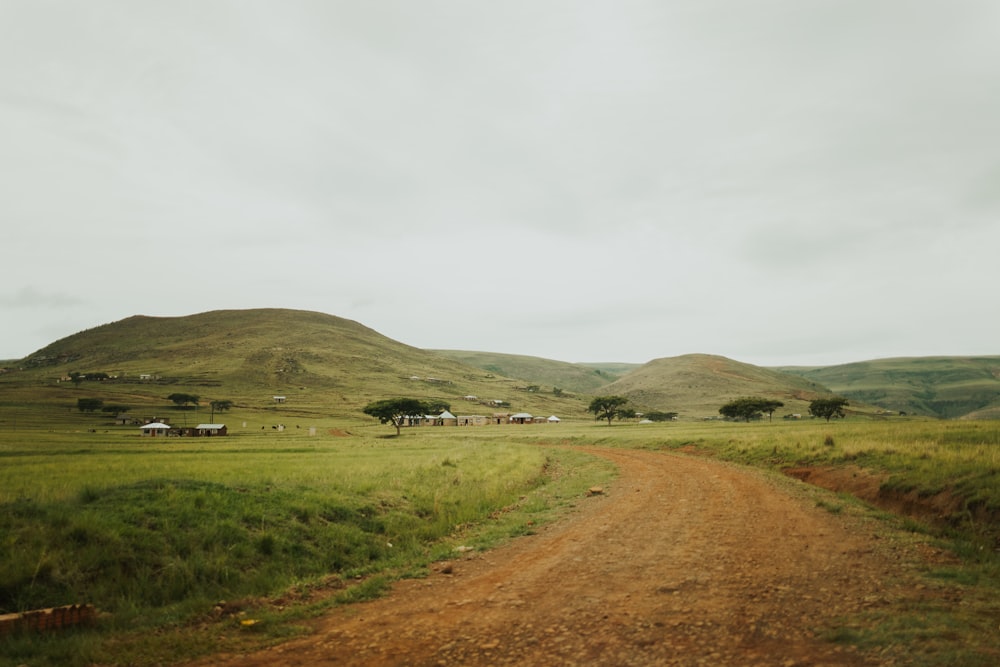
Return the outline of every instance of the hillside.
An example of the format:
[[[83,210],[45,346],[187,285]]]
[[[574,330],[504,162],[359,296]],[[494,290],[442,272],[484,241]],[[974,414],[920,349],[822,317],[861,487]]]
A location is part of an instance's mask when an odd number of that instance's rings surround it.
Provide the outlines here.
[[[743,396],[761,396],[781,400],[785,405],[775,416],[793,413],[807,414],[809,400],[831,393],[827,388],[814,381],[790,374],[738,362],[724,357],[704,354],[691,354],[675,357],[656,359],[618,380],[602,388],[599,393],[626,396],[636,408],[678,412],[682,419],[718,417],[718,408],[730,400]]]
[[[785,368],[781,370],[821,383],[837,393],[853,399],[878,405],[891,410],[945,418],[997,418],[1000,414],[1000,356],[981,357],[931,357],[882,359],[818,368]]]
[[[654,360],[646,364],[574,364],[528,356],[448,350],[421,350],[386,337],[354,321],[322,313],[281,309],[219,310],[182,317],[134,316],[63,338],[21,360],[4,362],[0,378],[0,405],[75,405],[78,397],[99,397],[107,404],[160,407],[171,392],[197,393],[203,404],[222,398],[250,410],[274,410],[273,395],[288,396],[281,413],[360,417],[360,407],[372,400],[394,395],[444,400],[463,413],[489,413],[493,406],[464,403],[465,395],[508,402],[510,410],[583,418],[588,394],[620,394],[629,397],[636,408],[676,411],[684,418],[715,417],[720,405],[739,396],[758,395],[776,398],[787,405],[777,414],[806,413],[809,399],[833,392],[850,398],[855,409],[868,404],[890,410],[946,418],[992,419],[1000,417],[1000,356],[895,358],[824,367],[761,368],[717,356],[696,354]],[[107,374],[111,380],[87,381],[78,386],[64,380],[73,372]]]
[[[111,403],[162,405],[171,392],[189,392],[200,396],[202,405],[214,399],[232,400],[246,408],[273,408],[273,395],[287,396],[286,410],[328,414],[357,414],[366,402],[391,395],[441,399],[453,403],[468,395],[508,401],[512,409],[550,413],[584,412],[579,403],[543,394],[517,391],[517,382],[393,340],[354,321],[316,312],[276,309],[215,311],[182,317],[149,317],[140,315],[80,332],[55,342],[19,361],[0,381],[0,394],[10,398],[13,389],[23,398],[31,387],[39,400],[75,402],[77,395],[97,395]],[[113,379],[83,382],[78,388],[61,379],[72,373],[105,373]],[[487,409],[454,405],[457,410],[482,412]]]
[[[616,364],[575,364],[529,356],[470,351],[450,350],[431,350],[441,356],[496,374],[521,380],[528,385],[539,385],[546,389],[559,388],[564,391],[578,393],[589,393],[619,378],[627,372],[628,365]]]

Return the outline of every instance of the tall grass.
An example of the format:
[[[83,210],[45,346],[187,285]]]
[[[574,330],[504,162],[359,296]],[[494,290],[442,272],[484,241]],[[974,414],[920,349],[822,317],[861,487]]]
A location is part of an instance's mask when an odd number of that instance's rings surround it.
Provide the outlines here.
[[[0,608],[5,612],[78,602],[90,602],[113,614],[119,623],[156,622],[182,617],[216,599],[266,594],[301,581],[336,574],[346,579],[431,557],[434,543],[479,522],[547,482],[548,454],[539,448],[500,442],[473,442],[458,438],[436,438],[430,432],[397,439],[376,437],[320,438],[247,435],[214,440],[134,438],[41,437],[39,442],[4,450],[0,479]]]

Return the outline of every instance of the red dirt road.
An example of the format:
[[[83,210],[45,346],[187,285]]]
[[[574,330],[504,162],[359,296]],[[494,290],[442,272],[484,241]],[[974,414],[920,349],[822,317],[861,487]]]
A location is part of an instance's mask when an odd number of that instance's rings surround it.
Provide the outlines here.
[[[604,495],[582,499],[570,517],[496,550],[437,565],[428,579],[401,581],[384,599],[342,608],[315,622],[314,634],[252,655],[217,656],[198,664],[254,666],[275,665],[774,665],[863,665],[879,663],[816,635],[842,616],[877,605],[896,595],[887,582],[898,575],[898,565],[874,536],[755,472],[706,459],[647,451],[590,449],[620,466],[620,476]]]

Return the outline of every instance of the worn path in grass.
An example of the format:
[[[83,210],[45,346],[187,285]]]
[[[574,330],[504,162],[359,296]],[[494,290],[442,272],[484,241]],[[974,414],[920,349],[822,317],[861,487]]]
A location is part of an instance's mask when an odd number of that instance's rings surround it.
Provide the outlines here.
[[[900,565],[870,530],[863,530],[756,472],[701,458],[647,451],[587,449],[618,464],[621,476],[602,494],[581,500],[571,516],[497,550],[436,564],[428,579],[400,581],[385,598],[338,609],[316,622],[314,634],[252,655],[213,657],[200,664],[269,665],[865,665],[879,662],[822,638],[822,629],[835,626],[839,617],[898,600]]]

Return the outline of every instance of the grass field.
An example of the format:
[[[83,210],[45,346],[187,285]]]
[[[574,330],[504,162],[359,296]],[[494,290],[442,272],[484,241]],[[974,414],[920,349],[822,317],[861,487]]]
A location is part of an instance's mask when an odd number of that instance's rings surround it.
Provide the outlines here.
[[[40,412],[27,405],[5,405],[0,430],[0,612],[89,601],[107,614],[96,629],[52,637],[18,637],[0,642],[0,665],[159,664],[222,648],[272,642],[299,632],[295,621],[335,604],[375,595],[395,576],[419,576],[430,562],[453,554],[457,546],[485,547],[526,532],[568,508],[590,485],[607,483],[613,473],[609,465],[562,446],[568,444],[684,450],[763,467],[855,465],[888,475],[887,487],[921,495],[948,489],[964,499],[965,515],[952,517],[945,532],[882,514],[882,520],[953,549],[964,561],[927,573],[938,581],[969,591],[961,608],[944,605],[930,610],[940,627],[961,626],[966,615],[996,613],[995,595],[1000,587],[995,522],[982,523],[1000,509],[1000,422],[878,421],[608,425],[585,421],[540,426],[406,429],[395,439],[392,428],[364,421],[314,419],[280,433],[266,427],[273,417],[265,410],[227,415],[233,434],[224,438],[142,438],[135,427],[112,427],[77,412]],[[883,635],[845,630],[846,640],[865,645],[899,641],[909,633],[945,642],[915,621]],[[835,512],[849,501],[830,493],[821,502]],[[265,620],[249,633],[239,619]]]

